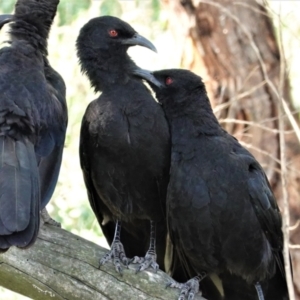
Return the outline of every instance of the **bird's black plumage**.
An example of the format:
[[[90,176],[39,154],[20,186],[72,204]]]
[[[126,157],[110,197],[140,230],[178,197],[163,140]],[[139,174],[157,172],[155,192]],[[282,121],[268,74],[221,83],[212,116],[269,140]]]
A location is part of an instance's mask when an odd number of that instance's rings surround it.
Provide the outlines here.
[[[226,299],[258,299],[254,285],[259,281],[266,299],[288,299],[282,254],[283,240],[281,228],[281,216],[275,199],[264,171],[254,157],[232,136],[222,129],[213,113],[204,85],[200,77],[186,70],[171,69],[153,72],[154,81],[149,82],[156,94],[157,99],[161,102],[170,126],[171,140],[171,157],[170,180],[167,193],[167,217],[170,236],[183,265],[191,278],[203,272],[209,274],[213,272],[219,274],[223,282],[223,286]]]
[[[134,76],[132,72],[138,68],[127,54],[128,48],[133,45],[139,45],[154,49],[153,45],[139,34],[128,24],[117,18],[108,16],[91,19],[81,30],[77,42],[77,51],[82,70],[88,77],[96,92],[103,92],[98,98],[89,104],[82,121],[80,141],[80,160],[91,206],[108,241],[111,245],[114,235],[114,224],[117,220],[122,222],[121,241],[124,245],[127,257],[138,256],[144,256],[149,246],[150,220],[157,222],[157,261],[163,269],[166,233],[165,208],[165,200],[168,178],[170,154],[169,130],[162,108],[153,98],[150,92],[143,83],[141,79]]]
[[[30,246],[35,240],[38,232],[40,220],[40,211],[49,202],[57,181],[61,160],[67,122],[67,114],[65,96],[65,87],[63,79],[50,65],[47,59],[47,39],[59,0],[18,0],[15,6],[15,14],[10,18],[9,45],[0,50],[0,155],[1,159],[0,170],[0,248],[3,252],[13,245],[23,248]],[[2,18],[2,25],[8,19]]]
[[[44,209],[50,200],[51,198],[57,183],[62,160],[66,132],[68,119],[66,97],[66,87],[62,76],[54,69],[50,66],[48,59],[44,55],[44,72],[48,87],[48,89],[51,94],[54,101],[53,109],[59,109],[61,116],[61,123],[57,124],[57,126],[49,127],[45,130],[44,136],[48,136],[47,138],[51,142],[41,142],[38,149],[40,149],[46,145],[51,150],[48,155],[42,151],[36,150],[37,159],[39,168],[41,199],[41,208]],[[51,143],[51,148],[49,146]]]

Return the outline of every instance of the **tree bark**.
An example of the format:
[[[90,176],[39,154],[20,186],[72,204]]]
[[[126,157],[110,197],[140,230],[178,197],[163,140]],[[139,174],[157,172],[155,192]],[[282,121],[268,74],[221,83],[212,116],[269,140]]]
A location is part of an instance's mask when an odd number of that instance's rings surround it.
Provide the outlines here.
[[[8,251],[0,255],[0,285],[6,288],[36,300],[72,299],[88,300],[113,299],[132,300],[149,299],[174,300],[180,291],[171,288],[165,289],[166,284],[172,279],[160,270],[156,274],[150,270],[135,274],[135,266],[130,264],[129,269],[125,269],[123,276],[118,275],[112,263],[107,263],[99,269],[99,259],[108,251],[63,229],[47,225],[41,228],[37,241],[31,248],[23,250],[13,247]],[[196,300],[204,299],[198,294]]]
[[[170,13],[170,28],[173,32],[182,53],[182,67],[189,69],[202,76],[206,84],[212,105],[219,120],[226,130],[237,137],[255,156],[264,168],[269,179],[280,206],[283,211],[281,176],[280,151],[278,124],[278,99],[277,90],[281,94],[292,110],[292,104],[288,79],[285,72],[282,68],[283,57],[276,39],[272,22],[267,9],[263,4],[255,0],[240,1],[224,0],[163,0]],[[286,175],[288,185],[289,207],[292,226],[300,219],[300,152],[299,141],[288,119],[285,114],[284,118],[286,126],[285,130],[286,154],[288,171]],[[300,249],[290,249],[293,261],[294,283],[298,299],[300,299]],[[300,226],[290,231],[291,243],[300,245]],[[298,127],[299,121],[298,115],[294,115]]]

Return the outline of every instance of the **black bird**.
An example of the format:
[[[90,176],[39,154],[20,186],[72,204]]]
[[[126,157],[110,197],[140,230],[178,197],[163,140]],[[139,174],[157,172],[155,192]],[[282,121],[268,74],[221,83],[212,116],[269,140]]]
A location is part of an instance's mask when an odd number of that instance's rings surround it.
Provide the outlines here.
[[[150,92],[143,83],[141,79],[132,74],[138,68],[127,53],[128,47],[136,45],[143,46],[155,51],[153,44],[139,34],[127,23],[115,17],[109,16],[93,18],[82,28],[77,40],[77,52],[82,69],[89,79],[96,92],[103,92],[98,98],[89,104],[82,121],[80,140],[80,160],[90,204],[111,247],[111,251],[100,261],[100,265],[113,258],[117,272],[122,272],[120,259],[125,266],[129,262],[126,256],[144,256],[145,252],[149,249],[145,257],[135,257],[133,263],[140,263],[137,271],[143,270],[150,266],[156,270],[158,266],[156,260],[162,268],[164,260],[166,234],[165,201],[170,159],[170,146],[168,125],[161,107],[153,98]],[[115,235],[112,229],[116,226]],[[121,225],[123,230],[120,236]]]
[[[54,18],[59,0],[19,0],[15,6],[15,14],[11,16],[5,15],[1,17],[1,28],[4,23],[11,22],[9,34],[10,36],[9,45],[0,50],[0,142],[1,146],[0,155],[1,159],[0,170],[0,250],[4,251],[13,245],[23,248],[29,247],[36,239],[40,222],[40,210],[46,206],[53,193],[57,180],[61,162],[67,122],[67,111],[65,97],[65,87],[63,79],[50,65],[47,59],[47,40],[50,28]]]
[[[187,70],[172,69],[154,72],[150,74],[144,71],[138,74],[148,80],[164,110],[170,127],[171,141],[171,156],[170,179],[167,194],[167,216],[168,228],[171,239],[184,268],[192,279],[185,284],[171,283],[170,286],[182,288],[179,299],[183,299],[187,294],[191,300],[199,288],[199,281],[208,274],[217,273],[223,281],[225,299],[288,299],[282,252],[283,242],[281,227],[282,222],[280,212],[266,176],[261,166],[251,154],[232,136],[222,129],[213,113],[206,91],[205,86],[200,77]],[[253,296],[248,297],[247,293]]]

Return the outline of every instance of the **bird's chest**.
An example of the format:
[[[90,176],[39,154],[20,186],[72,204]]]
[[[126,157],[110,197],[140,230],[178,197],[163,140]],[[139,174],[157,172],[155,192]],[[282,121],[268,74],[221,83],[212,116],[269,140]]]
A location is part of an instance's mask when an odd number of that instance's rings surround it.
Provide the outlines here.
[[[147,135],[147,128],[151,126],[151,122],[140,103],[134,105],[110,108],[105,107],[99,110],[98,117],[90,123],[90,133],[96,137],[94,146],[97,148],[108,149],[112,153],[116,150],[118,155],[121,152],[129,154],[130,151],[135,151],[137,147],[139,147]]]

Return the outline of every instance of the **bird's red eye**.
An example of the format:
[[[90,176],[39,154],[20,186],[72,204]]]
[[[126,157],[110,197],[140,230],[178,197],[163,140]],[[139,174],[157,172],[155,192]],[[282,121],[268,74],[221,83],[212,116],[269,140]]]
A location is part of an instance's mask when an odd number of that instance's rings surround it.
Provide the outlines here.
[[[116,30],[112,29],[110,31],[109,29],[109,34],[111,37],[115,37],[118,36],[118,32]]]
[[[167,77],[165,80],[165,84],[168,85],[172,84],[173,83],[173,79],[171,77]]]

